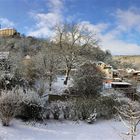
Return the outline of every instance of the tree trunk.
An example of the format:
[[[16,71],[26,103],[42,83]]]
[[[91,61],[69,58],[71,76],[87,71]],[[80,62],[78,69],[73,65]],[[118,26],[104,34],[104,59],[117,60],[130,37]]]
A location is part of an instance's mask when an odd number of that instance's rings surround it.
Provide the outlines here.
[[[66,72],[66,77],[64,81],[64,85],[67,85],[70,73],[71,69],[72,68],[68,68],[68,70]]]
[[[52,89],[52,75],[50,75],[49,86],[49,91],[53,90]]]
[[[68,79],[69,77],[67,75],[64,81],[64,85],[67,85]]]
[[[8,118],[3,118],[2,121],[2,125],[5,126],[9,126],[10,122],[10,119]]]
[[[134,140],[135,126],[134,128],[134,120],[131,118],[130,124],[131,122],[131,128],[130,132],[131,136],[131,140]]]

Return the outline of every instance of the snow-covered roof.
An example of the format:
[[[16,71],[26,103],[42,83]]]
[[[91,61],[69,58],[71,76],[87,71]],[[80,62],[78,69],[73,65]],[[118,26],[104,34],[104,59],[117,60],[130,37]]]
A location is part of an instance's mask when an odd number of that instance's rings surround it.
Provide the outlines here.
[[[108,68],[112,68],[112,66],[111,65],[107,65],[104,67]]]
[[[126,71],[123,69],[116,69],[119,71]]]
[[[121,78],[112,78],[115,80],[121,80]]]
[[[112,80],[112,78],[108,77],[104,77],[104,80]]]
[[[135,71],[132,73],[140,73],[140,71]]]
[[[113,69],[113,72],[120,72],[116,69]]]
[[[125,82],[111,82],[111,84],[118,85],[133,85],[131,83]]]
[[[95,63],[99,64],[105,64],[105,63],[101,61],[99,61]]]
[[[26,54],[25,59],[31,59],[31,58],[28,54],[27,56]]]

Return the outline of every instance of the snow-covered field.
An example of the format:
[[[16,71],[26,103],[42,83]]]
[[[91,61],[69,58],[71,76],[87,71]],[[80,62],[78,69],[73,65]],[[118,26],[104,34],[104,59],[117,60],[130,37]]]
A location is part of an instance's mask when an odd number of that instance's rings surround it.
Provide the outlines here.
[[[11,123],[13,124],[9,127],[4,127],[0,126],[0,140],[123,140],[121,136],[119,135],[123,132],[127,132],[124,130],[126,130],[122,123],[117,121],[112,120],[104,121],[98,121],[94,124],[87,124],[83,122],[78,122],[80,123],[69,121],[54,121],[54,120],[47,122],[47,125],[45,125],[37,123],[35,125],[29,124],[28,125],[23,122],[16,120],[15,120]],[[140,139],[140,135],[139,135],[135,137],[136,139],[134,140],[138,140]]]

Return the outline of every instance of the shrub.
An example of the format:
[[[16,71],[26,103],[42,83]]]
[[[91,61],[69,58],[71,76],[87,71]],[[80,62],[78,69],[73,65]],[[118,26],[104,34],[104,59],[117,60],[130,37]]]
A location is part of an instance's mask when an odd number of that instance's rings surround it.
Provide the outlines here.
[[[48,105],[44,112],[44,116],[46,119],[50,119],[51,111],[50,107]]]
[[[59,101],[55,102],[52,102],[50,105],[51,114],[52,114],[54,119],[58,120],[60,116],[62,108],[62,107]]]
[[[41,98],[40,97],[38,94],[32,91],[27,91],[26,95],[25,93],[22,101],[20,104],[21,108],[17,115],[19,117],[26,120],[31,120],[31,119],[35,120],[42,119],[43,116],[42,115],[45,104],[46,101],[45,101]]]
[[[113,117],[114,115],[115,113],[116,115],[116,111],[114,107],[117,106],[119,106],[119,102],[115,100],[111,97],[105,96],[101,96],[101,97],[97,99],[96,104],[96,110],[98,114],[97,117],[102,118],[109,119]]]
[[[72,104],[71,106],[70,102],[67,103],[64,103],[62,107],[62,110],[64,119],[69,119],[71,115]]]
[[[2,125],[5,126],[9,126],[10,121],[13,119],[16,113],[20,106],[21,97],[18,93],[18,92],[11,91],[5,92],[7,91],[3,91],[1,94],[0,99],[0,118],[2,122]]]
[[[90,98],[83,97],[79,97],[72,99],[70,99],[66,101],[54,101],[50,103],[47,107],[45,111],[45,118],[49,119],[52,114],[52,116],[53,118],[58,120],[60,117],[65,119],[76,120],[86,120],[90,118],[96,111],[97,118],[101,118],[106,119],[112,118],[115,115],[116,111],[114,108],[114,106],[118,106],[121,104],[112,96],[101,96],[97,98],[96,99],[91,96]]]
[[[74,111],[75,113],[75,118],[72,119],[77,119],[84,120],[88,118],[92,113],[94,113],[95,106],[96,104],[96,100],[87,98],[78,98],[75,100],[75,104],[73,109],[76,111]]]
[[[69,101],[55,101],[51,102],[49,105],[48,104],[44,113],[45,115],[43,116],[47,116],[45,118],[49,119],[51,116],[51,114],[53,118],[58,120],[60,117],[66,119],[70,119],[71,117],[71,113],[73,108],[72,106],[73,102]]]
[[[96,109],[97,117],[97,118],[101,118],[108,119],[113,117],[116,112],[116,109],[115,111],[114,106],[119,106],[120,104],[115,100],[111,97],[103,96],[101,96],[96,99],[92,98],[93,97],[89,98],[80,98],[76,99],[75,104],[73,110],[74,108],[75,115],[72,116],[76,116],[72,119],[78,118],[76,119],[85,120],[89,118],[91,114],[93,114]]]
[[[9,126],[10,121],[16,116],[17,117],[19,117],[23,119],[42,119],[42,112],[44,108],[46,101],[46,100],[41,99],[38,94],[31,91],[28,91],[28,93],[24,93],[23,90],[20,89],[15,91],[14,90],[10,91],[2,91],[0,98],[0,118],[4,126]]]

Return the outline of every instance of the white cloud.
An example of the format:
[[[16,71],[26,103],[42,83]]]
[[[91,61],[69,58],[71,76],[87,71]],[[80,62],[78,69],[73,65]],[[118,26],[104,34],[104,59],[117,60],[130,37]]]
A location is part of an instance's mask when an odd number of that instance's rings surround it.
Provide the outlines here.
[[[83,21],[79,23],[81,24],[80,25],[85,27],[86,28],[90,31],[97,33],[101,33],[102,32],[108,28],[108,24],[103,23],[95,24],[95,25],[90,23],[89,21]]]
[[[86,26],[90,31],[92,31],[96,32],[101,41],[100,46],[101,44],[101,48],[105,50],[109,50],[115,55],[120,55],[129,54],[127,55],[136,54],[140,54],[140,45],[137,45],[137,41],[136,43],[129,43],[125,40],[122,40],[118,37],[121,35],[126,33],[127,34],[129,30],[129,35],[131,32],[132,34],[131,29],[134,29],[140,32],[140,13],[135,10],[137,9],[129,9],[125,11],[119,9],[115,14],[115,21],[116,27],[112,29],[108,26],[110,26],[110,23],[103,23],[93,24],[88,21],[82,21],[81,24]]]
[[[131,34],[133,33],[132,30],[135,30],[140,33],[140,14],[138,10],[134,8],[131,8],[127,10],[123,10],[119,9],[114,13],[115,19],[113,23],[117,26],[112,29],[110,27],[111,23],[103,23],[93,24],[88,21],[81,21],[80,24],[85,26],[88,30],[92,31],[98,35],[101,41],[101,48],[105,50],[108,49],[114,54],[122,55],[125,54],[140,54],[140,45],[138,45],[136,41],[136,43],[129,43],[125,40],[122,40],[118,37],[122,35],[129,32]],[[47,0],[48,12],[49,13],[31,13],[32,18],[35,20],[35,26],[29,31],[28,35],[34,36],[37,37],[42,37],[44,38],[53,35],[53,28],[55,25],[64,21],[63,10],[64,12],[64,0]],[[74,17],[69,15],[69,20],[70,20]],[[67,18],[64,19],[67,20]]]
[[[123,54],[128,55],[136,55],[140,54],[140,46],[134,43],[128,43],[122,40],[120,40],[116,37],[115,36],[111,37],[110,38],[111,34],[107,33],[109,34],[101,35],[102,43],[101,41],[102,47],[102,49],[106,50],[110,50],[111,51],[113,55],[125,55]]]
[[[61,13],[61,11],[63,8],[63,0],[48,0],[47,4],[48,4],[50,12]]]
[[[56,13],[49,13],[45,14],[43,13],[36,13],[38,14],[33,13],[32,15],[33,15],[36,22],[36,24],[34,28],[28,33],[28,35],[38,37],[42,37],[44,38],[49,36],[52,35],[53,31],[52,33],[52,29],[57,23],[61,22],[61,15],[59,15]]]
[[[2,27],[14,27],[15,24],[13,24],[15,23],[11,21],[6,18],[0,18],[0,23]]]
[[[35,27],[34,27],[29,31],[28,35],[38,37],[42,37],[44,38],[52,35],[53,33],[53,31],[52,30],[55,25],[63,21],[63,16],[61,12],[62,12],[63,6],[63,0],[48,0],[47,3],[49,10],[49,12],[47,13],[30,13],[30,15],[34,18],[35,22],[36,22]]]
[[[138,10],[134,8],[129,8],[131,9],[125,10],[118,9],[115,15],[117,22],[118,26],[118,30],[119,29],[123,31],[132,30],[130,29],[135,29],[139,31],[140,33],[140,12]]]
[[[79,24],[85,25],[88,30],[96,32],[101,41],[100,45],[103,50],[109,50],[115,55],[121,55],[128,54],[126,55],[136,54],[140,54],[140,46],[135,43],[128,43],[124,40],[119,39],[119,37],[117,36],[121,35],[122,31],[124,33],[125,30],[120,29],[120,26],[130,28],[134,28],[134,24],[136,27],[137,22],[136,22],[132,24],[131,21],[129,24],[126,19],[125,22],[120,21],[120,20],[116,20],[117,23],[120,23],[115,28],[111,30],[109,27],[109,24],[104,23],[100,23],[95,25],[87,21],[83,21]],[[118,19],[118,17],[116,18]],[[126,25],[127,23],[127,27]]]
[[[134,34],[133,31],[134,30],[135,30],[140,33],[140,12],[135,8],[131,8],[127,10],[120,10],[120,9],[116,11],[115,15],[116,19],[116,27],[114,29],[110,30],[105,34],[100,34],[100,35],[102,42],[102,48],[105,49],[110,49],[113,54],[122,55],[126,54],[131,55],[131,54],[135,55],[136,54],[140,54],[140,45],[138,45],[136,41],[136,43],[129,43],[125,40],[119,38],[119,36],[123,34],[124,35],[130,34]]]

